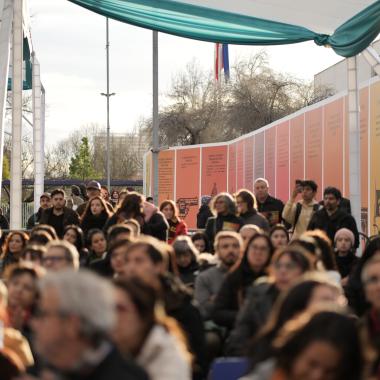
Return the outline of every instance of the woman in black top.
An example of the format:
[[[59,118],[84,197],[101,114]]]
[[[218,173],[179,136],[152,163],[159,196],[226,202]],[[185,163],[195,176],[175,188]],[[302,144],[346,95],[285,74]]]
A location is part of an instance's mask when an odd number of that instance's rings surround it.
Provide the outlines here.
[[[85,210],[81,219],[80,225],[86,237],[89,230],[94,229],[103,229],[107,221],[111,215],[109,211],[103,198],[99,196],[95,196],[88,202]]]

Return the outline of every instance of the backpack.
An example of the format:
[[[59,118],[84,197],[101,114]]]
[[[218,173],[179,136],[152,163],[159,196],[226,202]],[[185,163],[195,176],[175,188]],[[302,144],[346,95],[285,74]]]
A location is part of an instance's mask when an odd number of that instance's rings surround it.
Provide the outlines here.
[[[295,217],[293,225],[293,231],[294,231],[299,219],[302,209],[302,204],[299,202],[297,202],[296,206],[296,210]],[[313,213],[314,213],[320,209],[320,205],[317,203],[313,205]]]

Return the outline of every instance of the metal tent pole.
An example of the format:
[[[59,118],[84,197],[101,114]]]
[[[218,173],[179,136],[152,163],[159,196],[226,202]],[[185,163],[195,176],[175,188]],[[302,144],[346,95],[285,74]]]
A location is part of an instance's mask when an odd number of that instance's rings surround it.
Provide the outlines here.
[[[6,102],[8,85],[8,81],[10,57],[11,38],[13,14],[13,4],[12,0],[5,0],[3,7],[0,11],[1,12],[0,35],[0,184],[2,184],[3,175],[2,171],[4,139],[5,118]],[[0,185],[0,198],[1,200],[1,194],[2,186]]]
[[[159,143],[159,130],[158,107],[158,32],[153,30],[153,95],[153,117],[152,121],[153,137],[152,151],[153,171],[153,193],[154,203],[158,205],[158,165]]]
[[[357,67],[357,57],[355,56],[347,59],[348,78],[348,102],[349,138],[349,175],[350,197],[352,210],[352,214],[356,221],[358,229],[361,232],[361,196],[360,149],[360,130],[359,107],[358,82]]]
[[[10,209],[10,229],[20,229],[22,226],[22,172],[21,159],[22,147],[21,143],[22,137],[22,108],[23,70],[23,0],[14,0],[13,27],[13,44],[12,49],[13,63],[12,86],[12,141],[11,164],[11,181],[10,192],[11,196]]]
[[[39,208],[39,203],[40,197],[44,191],[44,151],[43,142],[42,119],[42,94],[40,74],[40,65],[34,52],[32,53],[33,75],[33,82],[32,86],[33,100],[33,134],[34,156],[34,170],[35,174],[34,185],[34,211],[37,212]]]

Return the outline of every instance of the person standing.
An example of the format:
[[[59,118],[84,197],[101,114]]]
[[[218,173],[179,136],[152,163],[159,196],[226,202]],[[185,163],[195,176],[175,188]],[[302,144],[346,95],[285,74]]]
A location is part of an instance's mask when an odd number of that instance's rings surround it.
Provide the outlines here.
[[[337,231],[342,228],[347,228],[354,234],[355,240],[354,248],[359,247],[359,236],[357,226],[354,218],[350,214],[339,208],[340,201],[342,197],[340,190],[334,187],[327,187],[324,191],[324,208],[314,213],[307,228],[309,230],[319,229],[325,231],[329,238],[333,242]]]
[[[315,212],[319,210],[320,206],[315,199],[318,187],[314,181],[310,180],[306,180],[304,181],[296,182],[291,198],[286,204],[282,213],[282,217],[286,222],[292,226],[293,233],[292,240],[297,239],[306,231],[312,216]],[[301,200],[296,202],[296,197],[301,193]]]
[[[269,223],[270,227],[274,226],[282,221],[282,214],[284,206],[282,201],[273,197],[269,195],[269,182],[264,178],[256,178],[254,185],[254,191],[257,202],[258,211],[266,217]]]
[[[55,230],[59,238],[62,238],[64,233],[64,227],[72,224],[79,225],[79,218],[77,213],[69,208],[65,207],[66,202],[65,197],[65,193],[63,189],[56,189],[51,193],[51,197],[52,207],[45,210],[43,212],[40,219],[40,224],[46,224],[52,226]]]
[[[49,193],[45,192],[40,197],[40,206],[37,212],[32,215],[28,220],[27,225],[27,229],[30,230],[36,225],[39,224],[39,221],[41,217],[43,211],[51,207],[51,196]]]

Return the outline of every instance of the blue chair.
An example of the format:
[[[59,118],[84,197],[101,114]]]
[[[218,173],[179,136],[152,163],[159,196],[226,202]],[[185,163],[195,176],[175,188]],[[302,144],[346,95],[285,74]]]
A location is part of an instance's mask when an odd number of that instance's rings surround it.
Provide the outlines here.
[[[249,366],[249,362],[247,358],[231,357],[227,357],[223,358],[219,358],[214,361],[211,368],[209,375],[209,380],[237,380],[246,374]]]

